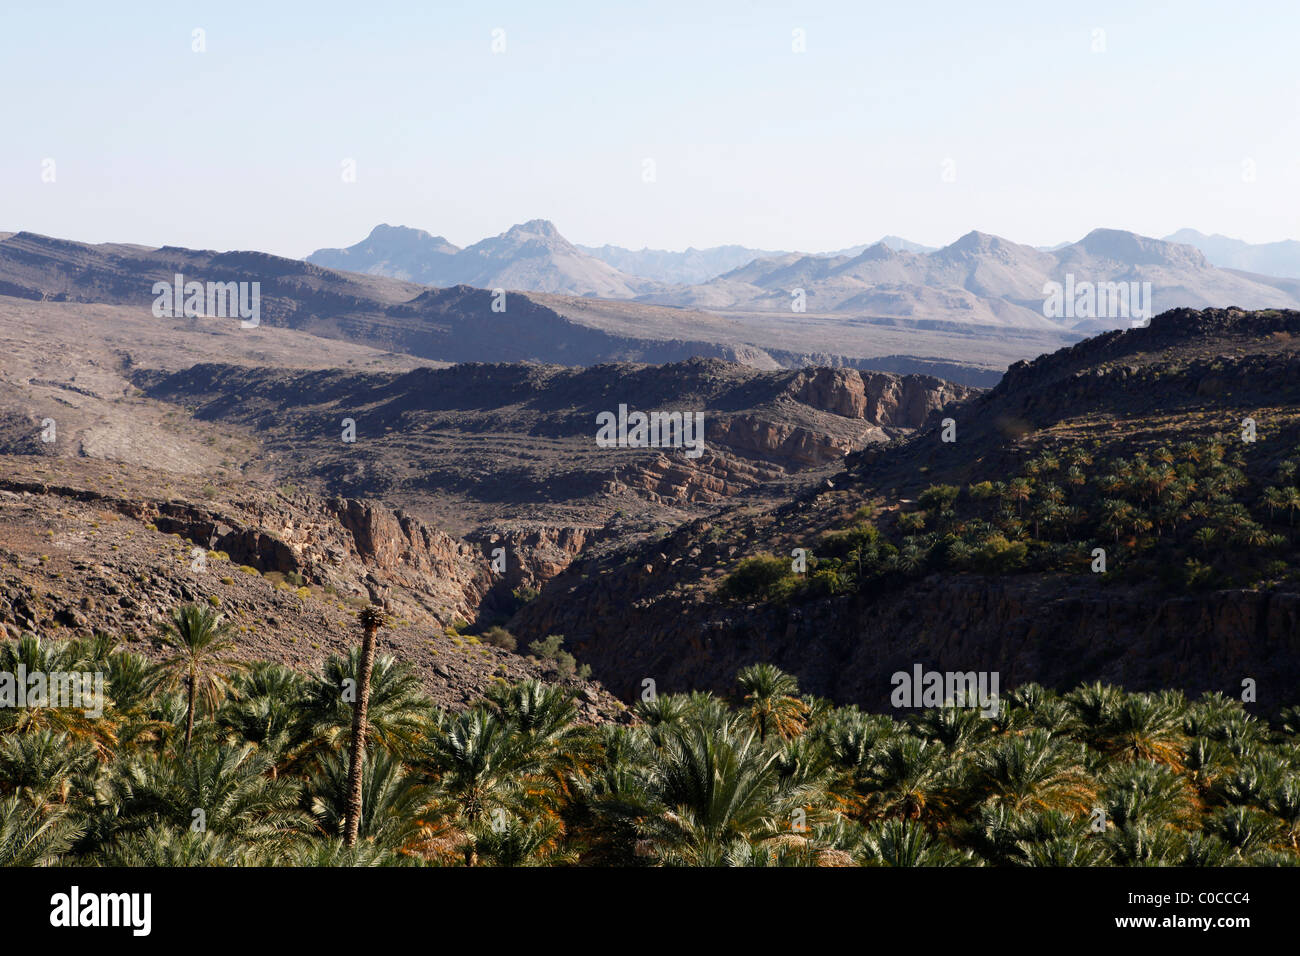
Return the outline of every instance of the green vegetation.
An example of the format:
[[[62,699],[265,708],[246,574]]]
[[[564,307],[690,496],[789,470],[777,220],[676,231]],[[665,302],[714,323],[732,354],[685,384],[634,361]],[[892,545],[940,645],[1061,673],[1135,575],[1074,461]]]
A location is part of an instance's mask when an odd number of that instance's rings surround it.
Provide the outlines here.
[[[798,584],[791,566],[791,561],[773,556],[758,556],[742,560],[737,568],[724,582],[721,589],[723,596],[742,602],[750,602],[779,599],[789,594]]]
[[[554,666],[560,679],[564,680],[574,675],[577,668],[576,660],[573,655],[561,649],[565,638],[561,635],[550,634],[541,640],[531,642],[528,649],[532,655],[544,661],[550,661]]]
[[[517,646],[517,640],[505,627],[495,626],[485,631],[481,637],[484,642],[508,651],[514,651]]]
[[[1169,591],[1269,586],[1300,581],[1300,447],[1288,453],[1266,444],[1213,440],[1152,447],[1126,457],[1094,458],[1094,450],[1081,446],[1039,453],[1006,481],[980,481],[963,488],[938,483],[920,491],[915,509],[898,511],[889,524],[862,523],[825,535],[813,545],[806,575],[795,575],[788,560],[765,556],[743,559],[724,581],[719,594],[736,601],[781,601],[887,589],[935,572],[1001,575],[1030,572],[1099,574],[1105,581],[1150,582]],[[1098,549],[1105,551],[1103,568]]]
[[[1031,684],[1007,694],[993,718],[965,708],[930,709],[896,719],[800,695],[793,678],[766,664],[744,670],[731,702],[709,694],[667,695],[638,704],[633,725],[582,726],[568,690],[532,681],[495,684],[486,699],[458,714],[434,707],[409,667],[378,654],[366,665],[361,647],[306,676],[269,662],[232,670],[222,656],[222,624],[206,607],[175,612],[172,657],[156,665],[104,638],[46,642],[29,635],[0,645],[0,671],[105,673],[109,696],[99,719],[76,708],[0,707],[0,865],[602,865],[871,866],[1294,865],[1300,861],[1300,709],[1291,708],[1272,727],[1218,694],[1189,703],[1180,693],[1134,694],[1096,684],[1061,695]],[[362,687],[367,713],[361,722],[342,690]],[[357,828],[354,846],[344,839],[349,817]],[[380,620],[365,619],[369,645]]]

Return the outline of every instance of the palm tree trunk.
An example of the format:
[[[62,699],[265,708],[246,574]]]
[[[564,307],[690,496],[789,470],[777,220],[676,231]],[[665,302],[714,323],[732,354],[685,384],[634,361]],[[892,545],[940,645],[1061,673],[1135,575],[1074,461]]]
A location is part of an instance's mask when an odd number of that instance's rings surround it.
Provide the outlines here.
[[[187,755],[191,742],[193,733],[196,698],[196,676],[191,672],[188,682],[188,698],[186,730],[184,744],[184,751]]]
[[[345,845],[351,847],[355,845],[358,836],[362,805],[363,764],[365,753],[365,740],[368,730],[367,717],[370,679],[374,657],[376,625],[366,621],[357,680],[357,698],[354,708],[350,754],[349,787],[346,809]]]

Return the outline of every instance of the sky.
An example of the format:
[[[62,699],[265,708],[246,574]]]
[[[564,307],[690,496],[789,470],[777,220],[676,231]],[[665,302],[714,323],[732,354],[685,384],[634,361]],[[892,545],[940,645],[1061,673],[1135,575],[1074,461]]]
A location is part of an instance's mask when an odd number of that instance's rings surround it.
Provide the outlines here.
[[[1300,34],[1300,4],[1293,2],[905,2],[554,2],[160,2],[113,3],[6,0],[0,7],[0,57],[8,80],[0,104],[0,231],[26,230],[80,241],[259,250],[290,256],[357,242],[379,222],[425,229],[463,246],[533,218],[549,218],[573,243],[675,249],[734,243],[765,249],[833,250],[893,235],[941,246],[975,228],[1031,245],[1053,245],[1108,226],[1160,237],[1184,226],[1258,242],[1300,237],[1300,74],[1293,45]]]

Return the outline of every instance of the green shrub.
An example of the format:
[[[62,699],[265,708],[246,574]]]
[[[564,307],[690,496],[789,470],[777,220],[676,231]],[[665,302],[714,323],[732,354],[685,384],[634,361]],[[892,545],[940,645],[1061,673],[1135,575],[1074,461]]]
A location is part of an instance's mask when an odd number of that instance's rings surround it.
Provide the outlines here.
[[[789,560],[769,555],[743,559],[734,571],[725,578],[719,590],[722,596],[742,602],[762,601],[774,598],[786,593],[797,584]]]
[[[518,607],[525,605],[536,599],[540,595],[540,590],[530,587],[521,585],[513,590],[512,594]]]
[[[576,670],[576,660],[573,655],[565,651],[558,651],[554,658],[554,662],[559,678],[565,680],[573,676]]]
[[[960,489],[954,485],[935,484],[928,487],[920,494],[918,501],[922,508],[930,512],[938,513],[951,508],[957,499]]]
[[[975,568],[983,573],[996,574],[1007,573],[1025,567],[1028,553],[1028,545],[1021,541],[1012,542],[1000,534],[994,534],[983,540],[974,550],[972,557]]]
[[[510,651],[515,651],[517,647],[517,640],[508,630],[500,626],[493,626],[483,633],[482,638],[488,644]]]
[[[542,660],[552,659],[559,653],[564,641],[563,635],[551,634],[541,640],[531,642],[528,646],[530,653]]]

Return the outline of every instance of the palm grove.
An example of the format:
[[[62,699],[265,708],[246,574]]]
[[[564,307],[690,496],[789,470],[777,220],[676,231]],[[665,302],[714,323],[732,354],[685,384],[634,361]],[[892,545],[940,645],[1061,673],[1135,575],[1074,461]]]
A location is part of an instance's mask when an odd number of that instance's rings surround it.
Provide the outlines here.
[[[1134,694],[1100,684],[1061,694],[1030,684],[1008,693],[992,717],[954,706],[889,717],[800,694],[794,678],[765,663],[742,670],[730,696],[662,694],[635,705],[626,724],[581,725],[567,687],[539,682],[498,683],[482,701],[457,714],[433,706],[410,666],[373,652],[382,614],[363,611],[360,647],[307,676],[270,662],[236,663],[228,624],[210,607],[186,606],[173,612],[165,655],[156,664],[103,636],[47,643],[30,634],[0,646],[0,670],[103,672],[108,696],[102,717],[93,720],[77,709],[39,706],[0,709],[0,863],[7,865],[785,865],[1274,865],[1300,862],[1300,711],[1285,710],[1273,726],[1246,713],[1239,703],[1214,694],[1191,702],[1180,693]]]

